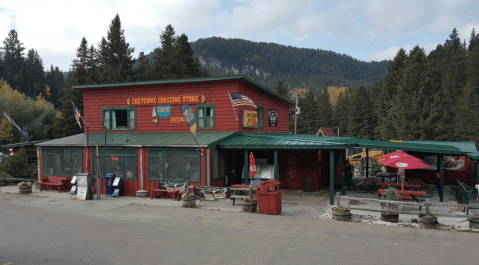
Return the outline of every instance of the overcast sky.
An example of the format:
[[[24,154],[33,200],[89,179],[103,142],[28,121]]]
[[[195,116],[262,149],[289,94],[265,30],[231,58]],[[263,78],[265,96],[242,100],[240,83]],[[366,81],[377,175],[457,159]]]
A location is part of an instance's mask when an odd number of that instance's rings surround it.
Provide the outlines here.
[[[111,21],[118,12],[127,41],[135,50],[135,58],[139,52],[148,53],[160,46],[159,35],[168,24],[172,24],[177,34],[185,33],[190,41],[213,36],[228,38],[239,38],[259,42],[271,42],[299,47],[328,50],[348,55],[364,61],[392,59],[400,47],[408,49],[416,45],[424,47],[428,53],[438,45],[444,43],[454,27],[458,29],[461,39],[468,40],[474,27],[479,32],[479,1],[475,0],[327,0],[259,0],[138,0],[134,1],[120,0],[86,0],[80,1],[60,0],[2,0],[0,4],[0,40],[4,40],[11,29],[15,29],[26,49],[36,49],[42,57],[46,71],[51,65],[57,66],[64,71],[68,70],[83,36],[87,39],[88,43],[97,46],[102,36],[106,36]]]

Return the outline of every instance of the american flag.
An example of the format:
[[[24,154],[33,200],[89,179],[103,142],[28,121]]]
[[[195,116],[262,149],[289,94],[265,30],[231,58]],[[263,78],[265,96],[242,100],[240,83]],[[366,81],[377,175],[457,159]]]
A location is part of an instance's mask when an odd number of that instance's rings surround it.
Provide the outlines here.
[[[78,110],[72,100],[73,109],[75,118],[80,128],[82,128],[81,121],[80,123],[81,116],[80,112]]]
[[[257,107],[253,101],[249,98],[245,96],[243,96],[239,94],[235,94],[229,93],[230,98],[233,106],[234,107],[242,105],[249,105],[254,107],[257,108]]]

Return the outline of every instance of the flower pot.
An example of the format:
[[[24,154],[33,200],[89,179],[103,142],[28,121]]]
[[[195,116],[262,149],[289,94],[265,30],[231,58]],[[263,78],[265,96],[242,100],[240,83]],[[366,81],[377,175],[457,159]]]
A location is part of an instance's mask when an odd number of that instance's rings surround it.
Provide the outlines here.
[[[186,208],[192,208],[196,206],[196,198],[184,198],[182,199],[183,203],[183,207]]]
[[[257,202],[255,201],[250,202],[244,201],[243,204],[243,211],[246,212],[256,212],[257,208]]]
[[[418,226],[421,227],[433,227],[438,225],[437,218],[436,218],[432,220],[424,219],[427,215],[421,215],[420,213],[418,220]]]
[[[344,221],[346,220],[350,220],[351,215],[350,211],[342,211],[344,212],[336,211],[332,211],[332,218],[335,220],[340,220]]]
[[[474,229],[479,229],[479,217],[476,217],[468,219],[469,223],[469,228]]]
[[[395,223],[398,223],[399,215],[400,214],[396,213],[382,212],[381,215],[381,220],[383,221]]]
[[[17,187],[19,187],[19,193],[22,194],[27,194],[32,193],[32,186],[30,185],[22,185]]]

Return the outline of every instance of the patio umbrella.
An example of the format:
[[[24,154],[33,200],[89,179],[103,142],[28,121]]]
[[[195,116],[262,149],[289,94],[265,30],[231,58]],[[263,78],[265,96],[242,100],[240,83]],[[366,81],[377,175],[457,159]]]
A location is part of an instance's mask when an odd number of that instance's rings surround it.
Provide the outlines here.
[[[432,166],[426,164],[420,159],[411,155],[409,155],[403,152],[403,154],[400,153],[396,155],[390,156],[389,157],[389,158],[382,161],[380,163],[386,166],[394,167],[400,169],[406,170],[407,169],[429,168]],[[402,184],[404,184],[404,177],[402,177]],[[402,188],[400,189],[403,189],[403,185]]]
[[[250,180],[249,193],[249,198],[252,198],[252,178],[256,175],[257,171],[256,169],[255,158],[252,152],[251,151],[249,158],[250,159],[249,164],[249,176]]]
[[[392,161],[405,158],[409,158],[413,160],[415,160],[422,161],[422,160],[418,158],[408,154],[401,150],[396,151],[396,152],[380,156],[379,155],[380,160],[379,160],[380,162],[384,161],[386,162],[391,160]]]

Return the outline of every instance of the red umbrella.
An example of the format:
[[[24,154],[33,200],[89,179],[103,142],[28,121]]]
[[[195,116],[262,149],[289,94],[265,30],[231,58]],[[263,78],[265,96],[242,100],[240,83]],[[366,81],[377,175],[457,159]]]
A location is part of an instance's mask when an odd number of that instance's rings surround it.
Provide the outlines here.
[[[379,162],[384,165],[397,168],[405,170],[406,169],[407,169],[430,168],[431,166],[422,162],[422,160],[418,158],[411,155],[409,155],[402,151],[399,151],[392,154],[382,156],[385,160]],[[402,180],[404,183],[404,176],[402,176]]]
[[[379,157],[381,159],[379,160],[382,164],[382,162],[387,162],[391,160],[396,160],[400,159],[409,158],[413,160],[422,161],[422,160],[418,158],[408,154],[401,150],[399,150],[395,152],[394,153],[383,155]]]
[[[255,162],[255,158],[252,152],[251,153],[249,157],[250,158],[249,165],[250,163],[249,170],[249,177],[252,178],[257,174],[256,166]]]

